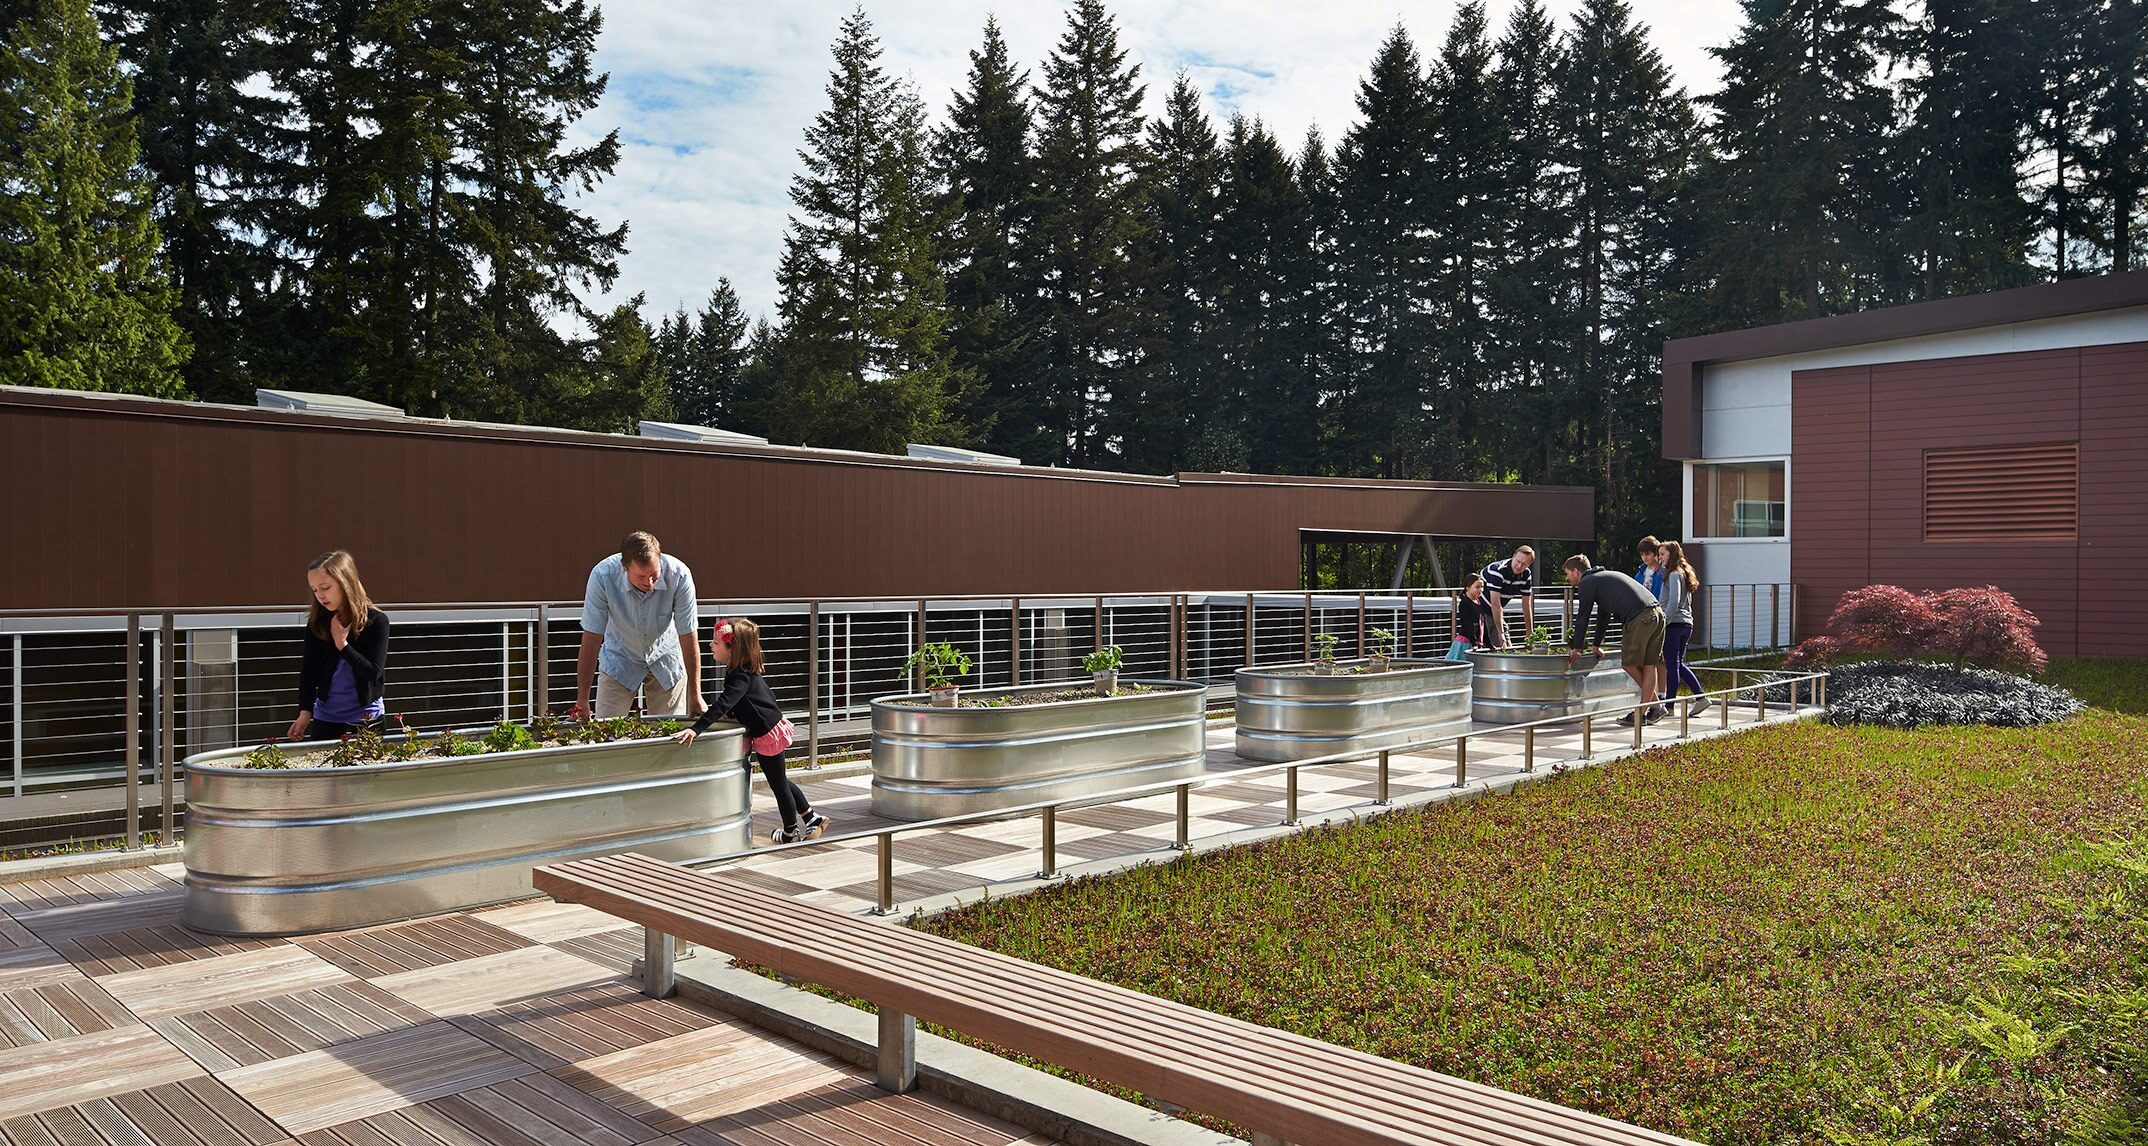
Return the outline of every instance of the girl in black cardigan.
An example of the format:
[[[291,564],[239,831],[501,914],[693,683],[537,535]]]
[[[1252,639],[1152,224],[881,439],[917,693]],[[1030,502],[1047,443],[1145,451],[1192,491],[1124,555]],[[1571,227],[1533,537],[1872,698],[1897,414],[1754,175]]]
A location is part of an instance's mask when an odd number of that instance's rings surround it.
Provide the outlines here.
[[[338,549],[317,557],[308,567],[307,580],[313,597],[302,652],[299,688],[299,710],[286,735],[291,741],[338,739],[379,718],[384,710],[385,667],[390,624],[387,615],[372,605],[349,553]]]
[[[757,625],[748,619],[731,619],[718,622],[711,640],[711,651],[716,661],[726,666],[723,691],[690,728],[674,736],[679,743],[688,744],[727,716],[744,727],[749,748],[757,759],[778,806],[783,824],[772,836],[778,844],[814,839],[826,828],[828,817],[812,809],[801,789],[787,778],[784,751],[791,742],[792,727],[777,705],[763,675],[764,662]]]

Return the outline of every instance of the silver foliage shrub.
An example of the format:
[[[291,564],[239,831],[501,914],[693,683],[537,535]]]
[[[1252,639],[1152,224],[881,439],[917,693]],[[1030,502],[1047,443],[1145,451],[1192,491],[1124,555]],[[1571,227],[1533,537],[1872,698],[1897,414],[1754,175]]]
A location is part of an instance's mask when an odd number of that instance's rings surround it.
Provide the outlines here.
[[[1827,721],[1837,725],[1863,724],[1904,729],[1936,724],[2021,727],[2061,721],[2077,714],[2086,706],[2069,691],[2001,671],[1906,662],[1869,662],[1831,669],[1828,686],[1830,705]]]

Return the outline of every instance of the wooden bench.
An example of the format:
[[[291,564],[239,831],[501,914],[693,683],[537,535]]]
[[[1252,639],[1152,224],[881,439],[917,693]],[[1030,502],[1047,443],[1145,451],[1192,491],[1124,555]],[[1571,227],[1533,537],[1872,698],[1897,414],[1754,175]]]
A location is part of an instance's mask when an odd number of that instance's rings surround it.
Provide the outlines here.
[[[648,932],[645,990],[660,998],[673,992],[673,943],[692,942],[866,1000],[879,1008],[879,1085],[899,1093],[915,1086],[915,1024],[920,1019],[1250,1129],[1255,1143],[1350,1144],[1399,1143],[1656,1146],[1690,1142],[1521,1095],[1206,1011],[917,931],[801,903],[723,876],[631,854],[570,862],[536,869],[535,888],[559,900],[584,904],[643,926]]]

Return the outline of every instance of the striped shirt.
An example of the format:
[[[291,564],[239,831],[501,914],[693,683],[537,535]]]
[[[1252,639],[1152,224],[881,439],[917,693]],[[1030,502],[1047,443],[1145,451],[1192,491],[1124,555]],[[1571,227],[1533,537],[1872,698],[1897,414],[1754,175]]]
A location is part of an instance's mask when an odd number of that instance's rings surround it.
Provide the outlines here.
[[[1530,571],[1515,571],[1512,566],[1512,559],[1508,558],[1493,563],[1481,571],[1487,594],[1498,594],[1502,602],[1531,596],[1535,588]]]

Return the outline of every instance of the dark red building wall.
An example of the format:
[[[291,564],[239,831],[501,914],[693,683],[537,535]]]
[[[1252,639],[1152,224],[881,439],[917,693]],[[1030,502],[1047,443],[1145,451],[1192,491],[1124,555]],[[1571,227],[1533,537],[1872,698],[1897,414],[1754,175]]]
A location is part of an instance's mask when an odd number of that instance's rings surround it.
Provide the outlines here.
[[[1819,633],[1842,591],[1875,582],[1924,589],[1995,584],[2014,594],[2043,621],[2038,638],[2054,655],[2148,655],[2148,375],[2148,343],[1956,358],[1798,372],[1793,376],[1792,577],[1801,587],[1799,632]],[[2079,529],[2076,542],[1925,541],[1923,458],[1929,449],[2070,442],[2080,445]]]

